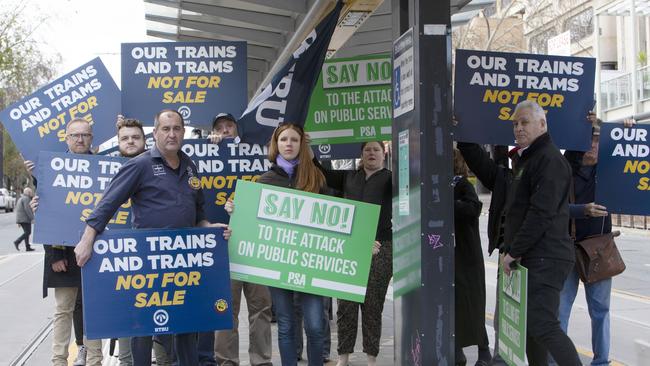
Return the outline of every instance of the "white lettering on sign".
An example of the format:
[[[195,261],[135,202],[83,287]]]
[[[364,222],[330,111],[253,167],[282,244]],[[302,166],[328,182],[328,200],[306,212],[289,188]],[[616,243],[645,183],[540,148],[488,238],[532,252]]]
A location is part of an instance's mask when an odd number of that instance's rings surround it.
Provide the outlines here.
[[[351,233],[355,207],[354,205],[323,199],[297,195],[289,193],[266,189],[262,189],[257,218],[265,219],[342,233],[350,234]]]

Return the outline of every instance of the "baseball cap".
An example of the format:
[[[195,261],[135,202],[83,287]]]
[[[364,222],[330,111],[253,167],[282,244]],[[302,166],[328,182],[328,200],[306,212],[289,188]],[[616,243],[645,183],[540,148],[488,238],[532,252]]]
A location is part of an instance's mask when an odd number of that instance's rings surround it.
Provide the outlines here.
[[[235,117],[232,114],[228,113],[220,113],[216,115],[213,120],[213,126],[217,121],[217,120],[221,119],[221,118],[229,120],[235,123],[237,123],[237,121]]]

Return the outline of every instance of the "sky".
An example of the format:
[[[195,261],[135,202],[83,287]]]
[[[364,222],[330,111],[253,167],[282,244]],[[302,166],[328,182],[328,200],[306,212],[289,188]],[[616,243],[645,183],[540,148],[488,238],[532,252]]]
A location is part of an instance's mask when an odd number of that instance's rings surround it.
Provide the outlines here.
[[[120,85],[120,43],[153,41],[157,39],[146,36],[144,1],[140,0],[0,0],[4,4],[25,4],[26,8],[22,15],[31,25],[36,27],[33,37],[43,52],[49,55],[60,54],[62,63],[57,67],[57,77],[68,72],[98,56],[102,59],[118,86]],[[45,19],[39,25],[39,19]]]

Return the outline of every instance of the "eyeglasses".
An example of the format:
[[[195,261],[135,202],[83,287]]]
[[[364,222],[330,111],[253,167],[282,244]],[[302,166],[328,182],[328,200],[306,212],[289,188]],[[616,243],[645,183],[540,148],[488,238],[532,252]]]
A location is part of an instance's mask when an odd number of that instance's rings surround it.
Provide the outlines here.
[[[89,133],[76,133],[72,134],[69,134],[66,136],[72,139],[72,140],[76,140],[80,138],[85,139],[93,138],[92,137],[93,135]]]

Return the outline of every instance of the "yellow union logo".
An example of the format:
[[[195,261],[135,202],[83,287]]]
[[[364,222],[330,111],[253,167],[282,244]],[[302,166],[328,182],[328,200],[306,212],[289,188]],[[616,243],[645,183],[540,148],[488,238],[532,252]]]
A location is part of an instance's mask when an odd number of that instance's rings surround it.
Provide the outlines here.
[[[221,313],[227,310],[228,306],[228,305],[227,301],[223,299],[220,299],[215,302],[214,307],[217,312]]]
[[[201,187],[201,183],[198,177],[193,176],[191,177],[190,177],[188,181],[191,188],[197,190]]]

